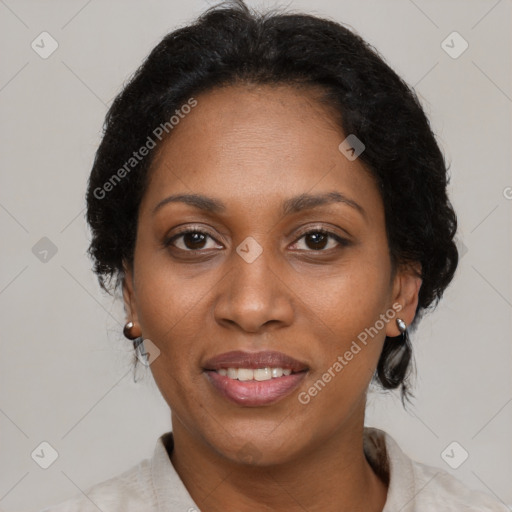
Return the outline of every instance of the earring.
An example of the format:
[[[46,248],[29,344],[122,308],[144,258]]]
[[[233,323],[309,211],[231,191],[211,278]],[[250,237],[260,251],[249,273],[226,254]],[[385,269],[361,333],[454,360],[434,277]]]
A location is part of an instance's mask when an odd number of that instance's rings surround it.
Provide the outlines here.
[[[133,331],[135,327],[135,323],[131,321],[130,321],[125,324],[125,325],[123,329],[123,334],[127,339],[132,340],[139,338],[141,336],[140,329],[136,330],[140,333],[136,335]]]
[[[401,319],[397,317],[396,322],[397,326],[400,331],[401,335],[402,334],[406,331],[407,327],[406,323]]]

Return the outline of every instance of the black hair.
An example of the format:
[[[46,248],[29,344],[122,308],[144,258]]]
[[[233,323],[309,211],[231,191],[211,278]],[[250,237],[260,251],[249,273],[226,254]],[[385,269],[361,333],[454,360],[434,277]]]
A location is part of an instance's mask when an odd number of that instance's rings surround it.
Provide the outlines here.
[[[116,289],[123,279],[123,262],[133,263],[139,205],[147,184],[148,173],[156,151],[151,151],[142,159],[133,162],[133,152],[155,140],[155,132],[172,136],[170,119],[192,98],[205,91],[232,84],[260,84],[314,87],[323,91],[323,101],[330,106],[343,134],[354,134],[366,146],[359,158],[378,184],[383,200],[390,257],[395,270],[398,264],[417,262],[421,264],[421,285],[416,313],[411,329],[415,328],[424,311],[435,307],[454,275],[458,262],[458,254],[454,239],[458,221],[447,195],[448,168],[416,93],[385,62],[378,52],[357,34],[337,22],[310,15],[281,12],[258,13],[250,9],[240,0],[232,0],[210,8],[192,23],[168,34],[152,51],[115,99],[106,116],[102,140],[96,154],[88,185],[87,198],[87,220],[93,232],[89,252],[93,259],[95,272],[103,289]],[[386,338],[374,378],[387,390],[401,387],[402,403],[409,393],[406,382],[410,372],[412,352],[408,337]]]

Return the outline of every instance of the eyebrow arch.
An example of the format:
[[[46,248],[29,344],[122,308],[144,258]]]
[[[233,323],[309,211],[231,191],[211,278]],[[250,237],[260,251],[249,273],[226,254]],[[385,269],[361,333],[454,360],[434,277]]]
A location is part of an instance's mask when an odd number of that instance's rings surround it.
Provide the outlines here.
[[[176,195],[171,195],[159,202],[153,210],[152,214],[155,215],[164,205],[174,202],[182,202],[190,205],[202,210],[214,213],[220,213],[225,211],[226,207],[221,201],[198,194],[178,194]]]
[[[345,204],[355,209],[366,219],[366,212],[358,203],[337,191],[329,192],[315,195],[306,193],[287,199],[283,203],[282,208],[283,216],[320,206],[335,203],[340,203]],[[211,213],[221,213],[225,211],[226,207],[222,201],[199,194],[179,194],[169,196],[158,203],[151,214],[156,214],[162,207],[170,203],[177,202],[182,202]]]
[[[341,203],[349,206],[356,210],[366,219],[366,211],[358,203],[337,191],[328,192],[314,195],[305,193],[291,198],[284,201],[283,206],[283,215],[287,215],[319,206],[335,203]]]

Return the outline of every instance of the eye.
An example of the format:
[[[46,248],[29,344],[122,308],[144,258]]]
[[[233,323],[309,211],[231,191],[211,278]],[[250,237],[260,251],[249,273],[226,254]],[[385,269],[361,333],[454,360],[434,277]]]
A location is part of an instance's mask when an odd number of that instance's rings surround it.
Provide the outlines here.
[[[305,233],[294,243],[296,244],[303,239],[306,246],[305,250],[325,252],[340,246],[347,246],[351,243],[347,240],[334,233],[322,228],[316,228]]]
[[[200,229],[189,228],[165,240],[164,245],[167,247],[171,246],[184,251],[191,252],[201,250],[213,249],[219,247],[214,244],[208,247],[208,239],[214,242],[216,242],[211,235],[206,232],[199,230]]]
[[[164,247],[172,247],[187,252],[198,252],[209,249],[222,248],[210,234],[197,228],[188,228],[164,240]],[[350,245],[350,241],[341,237],[334,233],[323,228],[316,228],[303,233],[300,237],[293,245],[300,245],[299,241],[304,240],[305,247],[297,247],[301,250],[307,250],[319,252],[326,252],[337,247]]]

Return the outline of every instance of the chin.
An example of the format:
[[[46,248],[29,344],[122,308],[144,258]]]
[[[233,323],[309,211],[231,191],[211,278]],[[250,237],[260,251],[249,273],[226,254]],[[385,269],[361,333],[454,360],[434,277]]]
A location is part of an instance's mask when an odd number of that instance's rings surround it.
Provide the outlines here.
[[[228,459],[237,464],[241,464],[254,467],[262,467],[283,464],[291,461],[298,456],[297,447],[297,443],[292,441],[296,436],[292,435],[275,434],[274,436],[268,435],[265,429],[258,431],[253,427],[252,431],[243,435],[240,431],[234,432],[232,436],[227,435],[220,439],[210,439],[209,443],[218,454]]]

